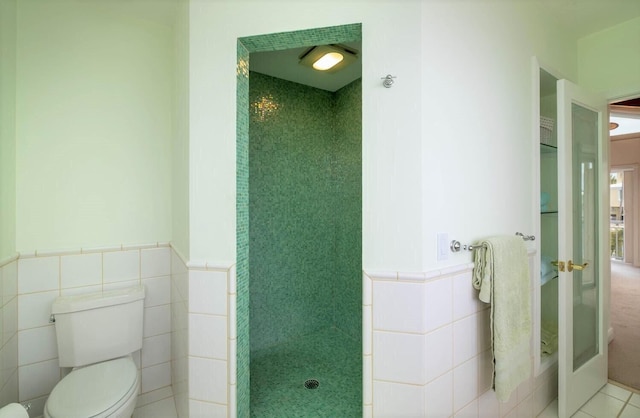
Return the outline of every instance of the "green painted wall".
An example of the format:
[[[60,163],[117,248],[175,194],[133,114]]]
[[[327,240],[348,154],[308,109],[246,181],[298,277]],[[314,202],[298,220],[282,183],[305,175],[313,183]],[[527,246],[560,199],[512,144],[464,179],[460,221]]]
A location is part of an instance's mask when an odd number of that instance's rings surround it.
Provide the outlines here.
[[[16,4],[15,0],[0,1],[0,260],[15,253],[15,222],[16,194],[15,190],[16,172],[16,147],[15,117],[16,95]]]
[[[132,2],[77,2],[32,0],[18,3],[16,76],[16,250],[21,251],[91,247],[169,241],[172,237],[172,142],[174,131],[174,32],[170,25],[146,18],[155,8],[137,8]]]
[[[359,338],[361,331],[361,133],[360,113],[361,89],[359,80],[335,93],[312,88],[251,72],[250,80],[249,171],[249,192],[250,338],[252,351],[328,327],[337,326]]]

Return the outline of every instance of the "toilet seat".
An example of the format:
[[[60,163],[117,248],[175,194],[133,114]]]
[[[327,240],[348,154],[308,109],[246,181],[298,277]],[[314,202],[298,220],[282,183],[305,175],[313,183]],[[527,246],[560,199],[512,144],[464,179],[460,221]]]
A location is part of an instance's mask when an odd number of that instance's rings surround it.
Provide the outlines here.
[[[54,418],[100,418],[114,416],[120,416],[119,410],[130,407],[132,412],[135,405],[128,405],[135,402],[139,381],[137,368],[132,358],[128,356],[75,369],[61,380],[54,388],[45,404],[45,417]]]

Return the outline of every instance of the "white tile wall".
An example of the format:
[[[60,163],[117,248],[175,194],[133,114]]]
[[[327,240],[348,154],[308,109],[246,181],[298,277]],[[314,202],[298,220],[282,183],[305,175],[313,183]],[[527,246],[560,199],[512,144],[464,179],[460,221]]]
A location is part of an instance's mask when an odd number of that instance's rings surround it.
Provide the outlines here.
[[[491,389],[492,359],[490,348],[489,306],[477,300],[477,292],[472,286],[472,263],[423,274],[386,273],[364,274],[363,279],[363,389],[364,417],[425,416],[494,418],[499,417],[533,417],[540,413],[557,395],[557,371],[550,369],[536,378],[532,377],[521,384],[507,403],[499,403]]]
[[[47,395],[60,378],[54,329],[48,322],[51,302],[59,294],[79,293],[143,283],[148,291],[145,303],[144,348],[134,357],[142,369],[141,392],[151,392],[172,384],[179,417],[235,417],[236,384],[235,379],[236,327],[235,308],[235,267],[207,269],[205,264],[189,268],[183,258],[167,246],[131,248],[25,257],[0,265],[2,284],[2,346],[0,350],[0,402],[31,401],[40,412]],[[392,273],[363,276],[363,330],[364,416],[452,416],[493,417],[534,416],[543,410],[557,395],[557,372],[552,369],[523,383],[507,403],[498,403],[490,388],[491,376],[487,306],[478,301],[471,285],[471,264],[420,274]]]
[[[189,328],[188,337],[189,345],[188,349],[189,417],[200,416],[208,411],[216,416],[235,416],[236,365],[235,284],[235,268],[219,266],[215,268],[204,268],[200,265],[189,270],[188,299],[189,312],[188,317]],[[228,314],[232,308],[233,314]]]
[[[188,303],[189,275],[185,260],[172,248],[171,257],[171,307],[170,311],[171,319],[171,351],[172,385],[178,418],[189,418],[188,370],[188,354],[189,324]],[[152,315],[164,315],[160,311]]]
[[[168,245],[158,244],[137,247],[80,250],[76,252],[52,252],[23,255],[16,262],[15,279],[3,280],[3,288],[16,289],[16,295],[3,308],[16,311],[14,328],[17,333],[15,340],[17,373],[19,384],[15,401],[32,403],[33,416],[41,415],[46,397],[63,375],[57,364],[57,349],[54,326],[48,322],[52,303],[57,296],[92,292],[143,284],[146,289],[143,349],[133,357],[141,371],[141,393],[171,386],[171,250]]]
[[[17,281],[18,261],[15,256],[0,263],[0,291],[1,291],[0,304],[0,405],[18,401],[18,326]]]

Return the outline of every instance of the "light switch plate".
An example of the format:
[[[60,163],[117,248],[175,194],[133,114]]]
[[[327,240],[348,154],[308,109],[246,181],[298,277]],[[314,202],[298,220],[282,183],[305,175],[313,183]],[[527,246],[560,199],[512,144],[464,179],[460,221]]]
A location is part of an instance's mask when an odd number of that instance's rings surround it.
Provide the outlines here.
[[[448,259],[449,253],[449,237],[448,233],[437,233],[437,261],[443,261]]]

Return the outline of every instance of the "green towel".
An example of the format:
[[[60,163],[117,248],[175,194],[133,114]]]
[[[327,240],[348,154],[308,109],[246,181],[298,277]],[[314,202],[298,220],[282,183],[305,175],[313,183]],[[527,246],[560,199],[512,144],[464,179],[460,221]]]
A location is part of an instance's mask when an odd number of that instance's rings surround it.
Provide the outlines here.
[[[556,322],[550,321],[542,321],[541,328],[541,353],[549,355],[556,352],[558,348],[558,326]]]
[[[523,239],[518,236],[500,236],[488,238],[482,242],[483,246],[476,249],[473,282],[474,287],[479,290],[479,297],[482,302],[491,303],[491,328],[493,363],[493,384],[498,400],[506,402],[520,383],[530,377],[531,369],[531,287],[527,252]]]

